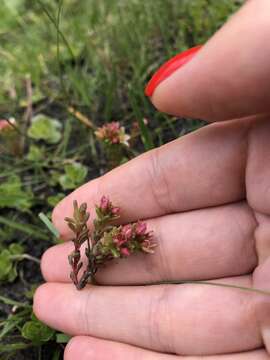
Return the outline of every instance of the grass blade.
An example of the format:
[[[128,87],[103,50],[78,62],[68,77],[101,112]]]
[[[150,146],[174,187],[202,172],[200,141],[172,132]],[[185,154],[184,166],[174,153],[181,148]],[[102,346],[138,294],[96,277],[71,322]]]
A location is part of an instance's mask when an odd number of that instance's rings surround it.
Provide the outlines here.
[[[9,298],[5,297],[1,295],[0,296],[0,302],[5,303],[3,304],[10,305],[20,307],[32,308],[31,307],[29,304],[16,301]]]
[[[60,235],[58,231],[54,226],[53,224],[49,219],[44,213],[39,213],[39,215],[38,215],[40,219],[46,226],[50,231],[56,238],[59,238]]]
[[[30,236],[35,236],[33,237],[38,238],[44,240],[49,240],[48,235],[40,231],[37,227],[31,226],[28,224],[24,224],[16,222],[12,220],[9,220],[1,216],[0,217],[0,224],[3,224],[8,226],[12,228],[20,231]]]

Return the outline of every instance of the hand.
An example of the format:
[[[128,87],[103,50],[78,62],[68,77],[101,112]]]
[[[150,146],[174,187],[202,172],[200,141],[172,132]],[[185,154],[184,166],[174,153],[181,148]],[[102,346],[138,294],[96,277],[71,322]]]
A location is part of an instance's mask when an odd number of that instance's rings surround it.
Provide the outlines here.
[[[269,360],[270,348],[270,297],[234,289],[195,284],[173,285],[135,286],[163,280],[212,280],[225,283],[270,290],[270,145],[269,141],[270,131],[269,115],[270,111],[270,41],[270,0],[250,0],[199,52],[192,60],[161,83],[154,92],[151,100],[161,110],[172,114],[203,118],[209,120],[229,120],[207,126],[200,130],[140,156],[102,177],[82,186],[61,202],[54,210],[53,221],[66,241],[71,237],[63,218],[72,214],[72,200],[87,201],[91,212],[102,195],[108,195],[114,203],[123,209],[123,222],[147,219],[148,228],[153,230],[158,246],[154,255],[138,255],[108,266],[98,274],[97,279],[102,286],[90,286],[78,292],[70,282],[67,256],[73,247],[70,242],[52,247],[42,257],[42,270],[47,283],[41,286],[35,294],[34,308],[36,316],[49,325],[74,336],[66,347],[65,360],[81,359],[156,360],[178,359],[197,360]]]

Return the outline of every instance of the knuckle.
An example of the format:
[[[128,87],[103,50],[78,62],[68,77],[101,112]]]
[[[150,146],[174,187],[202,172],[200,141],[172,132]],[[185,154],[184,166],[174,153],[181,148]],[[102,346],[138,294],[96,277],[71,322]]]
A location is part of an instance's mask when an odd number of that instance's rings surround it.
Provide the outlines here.
[[[149,304],[148,317],[148,327],[149,331],[148,335],[151,348],[171,353],[174,353],[174,349],[172,341],[171,311],[170,306],[170,293],[171,285],[162,285],[164,286],[159,286],[156,292],[151,299]]]
[[[162,151],[158,148],[150,151],[150,166],[148,169],[150,180],[151,192],[153,196],[154,200],[161,211],[167,213],[172,211],[172,207],[171,194],[169,183],[164,167],[162,165],[163,161],[161,161],[160,156],[160,151]]]

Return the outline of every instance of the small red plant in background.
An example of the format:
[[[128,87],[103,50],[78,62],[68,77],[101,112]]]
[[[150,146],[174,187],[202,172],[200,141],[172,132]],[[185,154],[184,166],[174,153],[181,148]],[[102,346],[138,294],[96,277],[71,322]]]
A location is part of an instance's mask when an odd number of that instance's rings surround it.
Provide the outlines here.
[[[113,145],[114,144],[122,144],[128,146],[129,146],[129,143],[130,135],[126,134],[125,129],[122,125],[121,127],[119,122],[112,122],[107,124],[106,124],[99,128],[95,131],[95,134],[97,138],[107,144]]]
[[[107,196],[101,198],[100,204],[96,206],[96,217],[93,221],[93,231],[89,230],[87,223],[89,219],[90,215],[87,211],[87,206],[84,202],[79,207],[77,201],[74,201],[74,207],[73,218],[65,218],[68,225],[74,234],[73,242],[74,244],[74,250],[69,256],[69,262],[72,268],[70,276],[78,290],[84,288],[89,281],[95,282],[95,275],[99,268],[114,259],[126,258],[135,253],[142,252],[152,254],[156,245],[153,239],[153,233],[147,230],[147,225],[140,220],[135,223],[124,225],[113,225],[113,221],[120,218],[120,208],[113,205]],[[85,255],[87,259],[87,263],[86,267],[80,276],[83,265],[81,257],[81,246],[86,243]]]
[[[95,132],[96,138],[100,143],[105,153],[105,157],[106,157],[109,169],[113,168],[128,160],[130,156],[130,145],[131,135],[127,134],[124,126],[121,126],[119,122],[112,122],[99,127]]]

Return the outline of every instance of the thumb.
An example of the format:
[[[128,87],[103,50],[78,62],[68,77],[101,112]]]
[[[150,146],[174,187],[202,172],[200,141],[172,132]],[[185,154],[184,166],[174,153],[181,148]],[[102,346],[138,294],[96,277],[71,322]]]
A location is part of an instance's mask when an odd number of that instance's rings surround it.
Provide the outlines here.
[[[177,56],[162,66],[152,78],[146,88],[146,95],[150,96],[153,103],[160,111],[179,116],[205,119],[209,121],[224,120],[243,117],[260,113],[266,113],[270,112],[270,22],[270,0],[249,0],[204,46],[191,49],[185,53]]]

